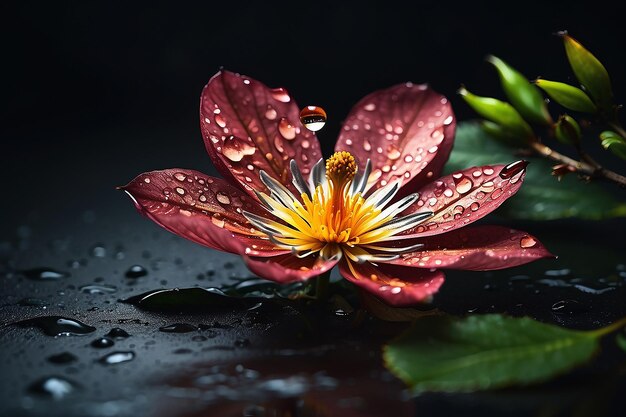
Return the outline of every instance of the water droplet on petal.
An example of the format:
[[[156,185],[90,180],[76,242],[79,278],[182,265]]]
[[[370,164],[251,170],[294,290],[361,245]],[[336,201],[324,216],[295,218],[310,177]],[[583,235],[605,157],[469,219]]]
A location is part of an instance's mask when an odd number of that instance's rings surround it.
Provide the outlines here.
[[[286,89],[282,88],[276,88],[271,90],[271,94],[273,98],[281,102],[286,103],[290,101],[290,98]]]
[[[510,178],[519,173],[523,172],[528,164],[528,161],[520,160],[505,166],[500,172],[499,175],[502,179],[506,179]]]
[[[374,103],[369,103],[364,106],[364,110],[369,111],[374,111],[376,108],[376,104]]]
[[[323,108],[316,106],[306,106],[301,110],[300,115],[300,120],[307,129],[311,131],[316,132],[323,128],[325,124],[327,119],[327,115]]]
[[[296,134],[296,130],[294,126],[285,118],[284,117],[280,119],[278,126],[279,131],[282,137],[288,140],[292,140],[295,138]]]
[[[185,190],[181,187],[176,187],[176,191],[179,195],[183,195],[185,194]]]
[[[175,173],[174,176],[178,181],[182,181],[181,182],[186,180],[186,175],[183,173],[182,173],[178,172],[180,173]]]
[[[470,209],[475,212],[476,211],[480,208],[480,204],[478,202],[474,202],[470,205]]]
[[[230,199],[227,194],[221,193],[217,193],[216,197],[219,202],[223,204],[230,204]]]
[[[242,160],[244,156],[249,156],[254,154],[256,150],[256,147],[252,145],[246,140],[242,140],[233,136],[232,136],[223,143],[222,153],[225,157],[234,162],[238,162]]]
[[[395,146],[391,145],[393,146],[389,146],[387,150],[387,155],[390,160],[396,160],[400,158],[401,154],[400,150]]]
[[[218,126],[222,128],[223,128],[227,125],[226,124],[225,120],[221,114],[216,114],[215,117],[215,121]]]
[[[460,194],[464,194],[470,191],[473,185],[473,182],[466,176],[462,175],[459,179],[454,178],[456,189]]]
[[[536,241],[535,239],[529,236],[525,236],[521,238],[520,243],[520,247],[523,248],[531,248],[535,246],[537,242]]]

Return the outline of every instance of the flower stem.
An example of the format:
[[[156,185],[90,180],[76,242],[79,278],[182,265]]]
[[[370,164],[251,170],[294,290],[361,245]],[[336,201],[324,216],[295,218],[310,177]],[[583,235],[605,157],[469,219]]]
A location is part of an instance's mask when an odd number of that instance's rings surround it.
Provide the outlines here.
[[[543,144],[537,141],[532,141],[529,146],[540,155],[559,163],[566,164],[575,168],[579,172],[593,177],[606,179],[616,183],[626,188],[626,177],[602,167],[585,154],[585,159],[592,161],[592,163],[583,161],[579,161],[562,154]]]
[[[330,271],[328,271],[316,277],[315,290],[315,298],[319,301],[326,301],[329,296],[329,289]]]

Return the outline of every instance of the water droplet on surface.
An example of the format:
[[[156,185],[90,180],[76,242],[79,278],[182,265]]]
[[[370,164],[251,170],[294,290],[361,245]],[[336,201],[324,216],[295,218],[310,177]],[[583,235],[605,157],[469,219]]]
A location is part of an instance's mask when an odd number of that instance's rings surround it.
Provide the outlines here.
[[[125,276],[128,278],[139,278],[147,275],[149,273],[148,272],[143,266],[139,265],[133,265],[126,271]]]
[[[554,303],[551,308],[552,312],[558,314],[566,314],[571,315],[581,313],[589,311],[583,304],[578,301],[571,299],[564,299],[566,300],[561,300]]]
[[[503,167],[499,174],[502,179],[508,179],[524,171],[529,162],[523,160],[519,160]]]
[[[186,176],[184,173],[179,173],[181,172],[174,174],[175,179],[182,182],[186,180],[187,177]]]
[[[537,242],[536,241],[535,239],[529,236],[525,236],[521,238],[520,243],[520,247],[523,248],[531,248],[535,246]]]
[[[309,130],[315,132],[319,131],[323,128],[325,124],[327,119],[327,115],[324,109],[318,106],[306,106],[301,110],[300,115],[300,120],[305,127]]]
[[[93,257],[103,258],[106,257],[106,250],[104,246],[100,244],[96,244],[91,248],[90,252]]]
[[[92,285],[86,285],[79,287],[80,291],[85,293],[92,294],[101,294],[114,293],[117,291],[117,287],[110,285],[105,285],[107,284],[101,285],[94,284]]]
[[[112,365],[130,361],[134,359],[135,353],[131,351],[117,351],[109,354],[99,359],[99,362],[105,365]]]
[[[268,105],[268,106],[265,113],[265,117],[269,120],[275,120],[277,116],[277,113],[275,109]]]
[[[104,336],[114,339],[124,339],[130,337],[130,334],[124,330],[120,328],[113,328]]]
[[[55,364],[65,364],[73,362],[78,360],[78,357],[77,357],[71,353],[67,352],[63,352],[58,354],[52,355],[47,358],[48,361]]]
[[[286,103],[290,101],[290,97],[288,94],[287,90],[283,88],[276,88],[271,90],[271,94],[273,98],[281,102]]]
[[[91,346],[97,348],[107,348],[111,347],[115,344],[113,340],[106,337],[102,337],[94,340],[91,342]]]
[[[20,274],[29,279],[36,280],[55,280],[68,277],[71,275],[69,273],[55,270],[51,268],[41,267],[43,268],[35,268],[24,270],[19,271],[19,275]]]
[[[374,103],[369,103],[365,105],[364,108],[367,111],[374,111],[376,108],[376,104]]]
[[[17,322],[16,325],[23,327],[39,327],[46,335],[53,336],[59,336],[82,335],[94,332],[96,328],[88,325],[77,320],[58,316],[43,316]]]
[[[193,332],[198,330],[198,327],[190,324],[184,323],[176,323],[166,326],[161,327],[160,326],[159,331],[169,333],[184,333]]]
[[[278,130],[282,137],[288,140],[293,140],[296,136],[296,129],[285,117],[281,118],[278,124]]]
[[[29,392],[35,394],[49,397],[55,400],[60,400],[75,391],[80,386],[76,383],[63,377],[57,376],[50,376],[41,379],[31,384],[28,389]]]
[[[215,117],[215,121],[218,126],[222,128],[223,128],[226,126],[226,122],[224,118],[221,114],[216,114]]]

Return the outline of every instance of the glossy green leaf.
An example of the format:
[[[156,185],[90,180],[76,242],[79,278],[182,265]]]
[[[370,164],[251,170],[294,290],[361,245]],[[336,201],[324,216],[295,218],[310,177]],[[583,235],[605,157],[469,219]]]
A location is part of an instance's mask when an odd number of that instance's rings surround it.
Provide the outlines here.
[[[387,367],[416,392],[429,391],[463,392],[515,385],[525,385],[546,380],[590,360],[597,348],[599,336],[592,332],[575,331],[538,322],[529,318],[513,318],[494,314],[457,319],[448,317],[428,317],[418,320],[411,329],[385,347],[384,358]]]
[[[570,65],[577,79],[600,107],[606,109],[610,109],[612,102],[612,95],[611,84],[608,72],[600,61],[578,41],[564,32],[561,34]]]
[[[626,140],[620,136],[616,132],[610,131],[605,131],[600,134],[601,144],[604,148],[620,158],[626,160]]]
[[[542,95],[535,85],[529,82],[525,76],[502,60],[495,56],[489,55],[486,60],[495,67],[499,75],[502,87],[508,99],[524,118],[534,123],[541,124],[551,124],[552,120]]]
[[[587,113],[595,113],[597,109],[595,105],[584,91],[576,87],[564,83],[546,80],[544,79],[537,79],[534,84],[547,93],[549,97],[557,103],[570,110]]]
[[[493,98],[477,96],[467,90],[463,86],[457,91],[470,107],[483,117],[509,130],[512,135],[522,138],[532,137],[533,133],[531,128],[514,107],[507,103]]]
[[[618,199],[623,193],[610,192],[614,189],[597,182],[586,183],[579,180],[576,174],[565,175],[560,182],[551,174],[554,163],[543,158],[524,156],[530,162],[524,183],[519,191],[496,211],[497,215],[520,219],[547,220],[574,217],[594,220],[613,217],[626,217],[626,202],[624,198]],[[491,137],[476,123],[461,123],[457,128],[455,144],[445,170],[450,173],[473,166],[480,166],[490,164],[505,164],[520,158],[515,154],[515,149],[508,146]]]
[[[561,142],[565,144],[575,145],[580,143],[581,137],[581,129],[578,123],[571,116],[567,115],[561,115],[558,120],[555,127],[555,135],[557,139]]]

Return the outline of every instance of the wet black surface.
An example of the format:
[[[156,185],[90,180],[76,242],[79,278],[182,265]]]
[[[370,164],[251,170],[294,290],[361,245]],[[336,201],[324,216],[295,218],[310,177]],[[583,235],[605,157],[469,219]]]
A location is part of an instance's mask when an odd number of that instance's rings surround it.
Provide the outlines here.
[[[298,415],[383,415],[391,409],[394,415],[497,415],[505,411],[511,415],[532,415],[548,409],[566,416],[581,403],[605,401],[609,411],[594,415],[620,415],[615,405],[624,388],[625,357],[608,337],[602,354],[589,366],[539,387],[460,395],[427,394],[413,400],[401,383],[381,366],[380,346],[403,330],[404,325],[386,323],[337,310],[250,299],[203,309],[197,306],[183,313],[157,303],[148,309],[121,300],[157,289],[198,288],[196,295],[225,297],[200,288],[262,288],[262,281],[252,280],[243,285],[240,280],[253,277],[238,257],[202,248],[161,230],[136,214],[121,193],[107,212],[83,208],[67,228],[55,225],[42,214],[41,222],[19,225],[15,237],[2,243],[0,358],[4,376],[0,381],[0,415],[114,416],[119,415],[189,416],[206,415],[261,415],[258,407]],[[611,230],[624,230],[624,220],[596,224],[571,222],[515,225],[537,235],[559,258],[505,271],[488,273],[449,272],[447,282],[432,304],[446,312],[459,315],[498,312],[519,316],[525,315],[571,328],[590,329],[600,327],[626,315],[626,248],[623,242],[606,239]],[[63,275],[55,279],[31,279],[23,270],[56,270]],[[146,270],[142,277],[128,277],[126,272],[135,264]],[[96,286],[104,287],[106,291],[84,290]],[[87,222],[83,213],[91,213]]]

